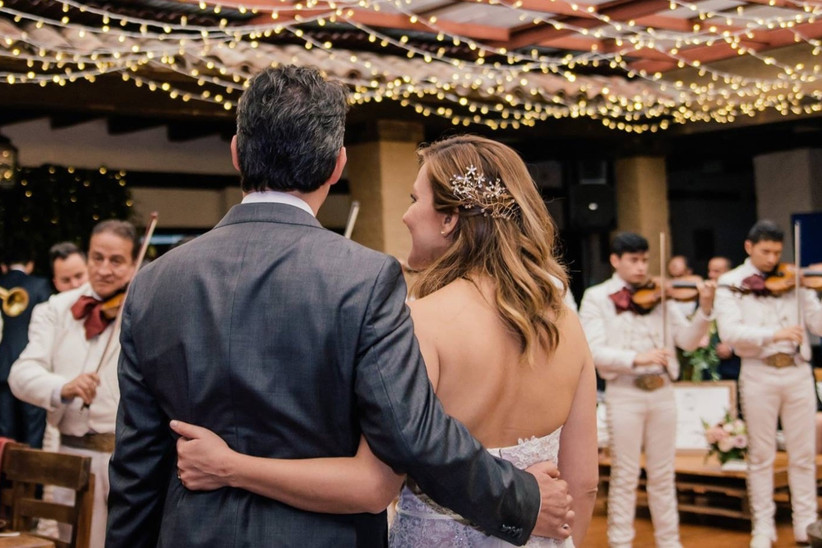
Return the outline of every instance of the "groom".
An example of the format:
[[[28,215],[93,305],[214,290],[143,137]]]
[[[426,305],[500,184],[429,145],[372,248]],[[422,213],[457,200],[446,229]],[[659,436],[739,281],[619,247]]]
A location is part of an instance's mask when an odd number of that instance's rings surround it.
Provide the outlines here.
[[[404,302],[406,289],[397,260],[360,246],[322,228],[314,217],[347,161],[343,141],[346,104],[345,89],[311,69],[287,66],[257,74],[240,101],[232,157],[241,175],[245,198],[212,231],[152,262],[133,281],[123,316],[119,373],[121,396],[110,476],[108,547],[381,546],[386,542],[386,514],[324,515],[306,512],[242,490],[226,488],[210,492],[188,492],[175,476],[175,441],[167,425],[170,417],[202,425],[222,436],[233,449],[250,455],[287,458],[353,456],[363,433],[374,453],[397,471],[410,475],[431,498],[465,516],[490,534],[519,545],[532,534],[565,538],[570,532],[566,524],[572,520],[565,483],[547,475],[555,470],[550,464],[526,473],[490,456],[461,424],[447,416],[431,389]]]

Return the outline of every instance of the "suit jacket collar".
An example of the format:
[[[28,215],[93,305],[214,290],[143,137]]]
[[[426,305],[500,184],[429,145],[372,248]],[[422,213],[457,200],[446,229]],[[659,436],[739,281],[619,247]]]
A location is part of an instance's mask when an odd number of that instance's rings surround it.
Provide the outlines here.
[[[29,277],[24,271],[16,270],[10,270],[5,274],[0,276],[0,280],[5,281],[3,282],[9,284],[16,283],[21,283]],[[11,287],[7,287],[7,289],[11,289]]]
[[[252,203],[248,204],[239,204],[234,206],[214,228],[230,225],[255,222],[265,222],[301,225],[324,229],[317,219],[305,211],[294,206],[280,203]]]

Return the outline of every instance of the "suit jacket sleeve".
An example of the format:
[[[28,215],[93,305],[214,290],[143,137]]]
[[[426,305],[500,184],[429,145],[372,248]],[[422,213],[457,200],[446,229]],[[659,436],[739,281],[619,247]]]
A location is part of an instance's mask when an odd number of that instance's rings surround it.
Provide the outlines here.
[[[138,300],[139,290],[134,281],[123,314],[118,374],[121,396],[117,416],[115,449],[109,467],[110,483],[108,523],[106,548],[121,547],[126,548],[153,547],[157,545],[166,491],[174,463],[173,458],[174,442],[168,426],[168,419],[147,387],[137,357],[132,335],[133,303]]]
[[[446,415],[429,382],[414,334],[411,318],[405,303],[406,289],[399,265],[394,259],[386,259],[371,293],[360,334],[355,385],[362,428],[371,448],[378,457],[395,469],[410,475],[429,496],[477,524],[488,533],[515,544],[523,544],[528,538],[535,524],[540,504],[540,497],[536,480],[529,474],[515,469],[510,463],[495,459],[473,438],[462,424]]]

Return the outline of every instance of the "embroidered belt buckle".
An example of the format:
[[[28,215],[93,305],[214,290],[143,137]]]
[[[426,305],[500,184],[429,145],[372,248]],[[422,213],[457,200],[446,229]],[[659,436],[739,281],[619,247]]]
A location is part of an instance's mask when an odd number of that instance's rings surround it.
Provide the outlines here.
[[[663,387],[665,383],[665,377],[660,374],[644,374],[636,377],[634,381],[635,386],[645,391],[653,391]]]
[[[777,368],[781,368],[793,366],[795,365],[795,360],[793,354],[783,353],[778,353],[768,356],[764,359],[764,363],[769,366]]]
[[[90,433],[83,436],[72,436],[61,434],[61,443],[66,446],[79,449],[83,449],[109,453],[113,452],[115,443],[115,435],[112,433]]]

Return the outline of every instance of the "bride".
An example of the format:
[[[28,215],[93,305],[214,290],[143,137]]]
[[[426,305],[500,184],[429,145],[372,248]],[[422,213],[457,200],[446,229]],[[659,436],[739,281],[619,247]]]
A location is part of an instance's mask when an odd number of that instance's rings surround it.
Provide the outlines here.
[[[555,257],[555,227],[524,163],[511,148],[479,136],[453,136],[419,150],[421,165],[411,193],[411,204],[403,217],[413,240],[407,264],[419,272],[409,305],[429,378],[447,413],[460,420],[491,453],[523,469],[539,461],[555,461],[572,497],[575,516],[571,533],[573,542],[581,545],[592,515],[597,483],[597,456],[595,374],[591,356],[577,316],[562,304],[567,276]],[[236,453],[211,431],[175,420],[171,426],[181,437],[178,442],[178,472],[187,489],[202,490],[230,487],[245,489],[308,511],[335,513],[382,512],[395,497],[403,480],[372,454],[363,438],[355,457],[294,460],[265,459]],[[501,546],[507,543],[486,535],[455,513],[432,502],[410,479],[402,488],[389,540],[391,546]],[[571,540],[531,537],[528,546],[571,546]]]

